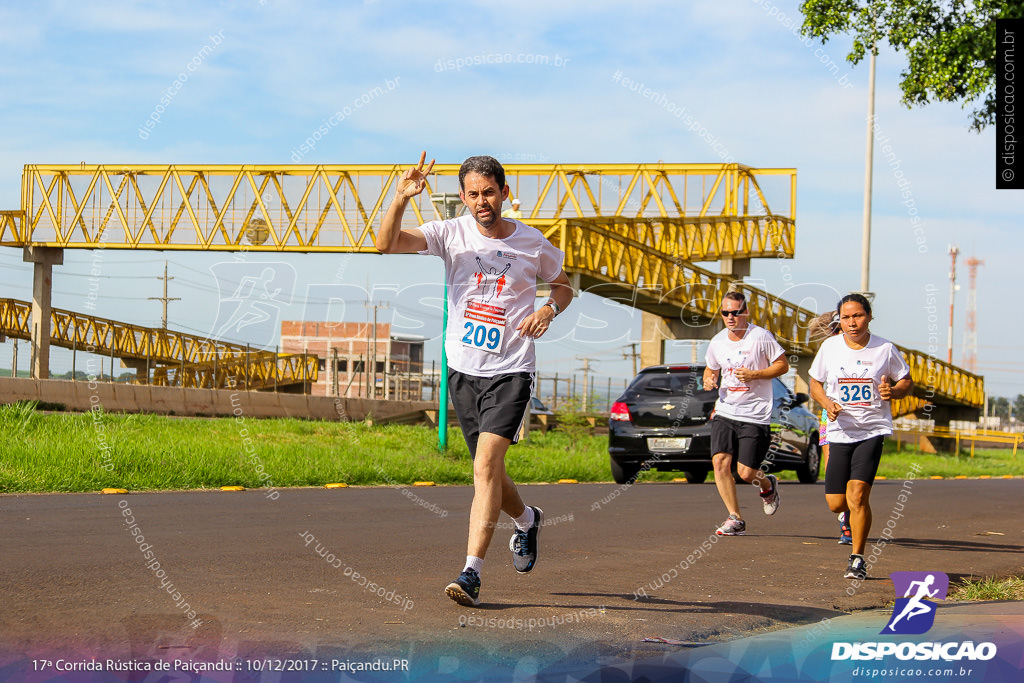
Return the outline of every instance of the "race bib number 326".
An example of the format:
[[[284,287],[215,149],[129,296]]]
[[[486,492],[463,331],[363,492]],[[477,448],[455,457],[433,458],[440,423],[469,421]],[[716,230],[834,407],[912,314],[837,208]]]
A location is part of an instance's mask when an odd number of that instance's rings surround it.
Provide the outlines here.
[[[839,402],[846,405],[854,405],[869,406],[873,405],[876,397],[872,380],[867,378],[838,378]]]
[[[464,313],[462,344],[469,347],[491,353],[498,354],[502,349],[506,324],[505,309],[501,307],[470,300]]]

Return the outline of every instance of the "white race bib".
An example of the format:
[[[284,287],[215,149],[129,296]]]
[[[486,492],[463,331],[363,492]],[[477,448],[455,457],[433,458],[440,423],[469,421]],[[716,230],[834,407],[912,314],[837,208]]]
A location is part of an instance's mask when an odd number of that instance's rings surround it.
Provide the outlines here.
[[[839,396],[839,402],[844,405],[857,406],[870,406],[875,405],[878,398],[873,382],[870,378],[844,378],[837,379]]]
[[[498,354],[502,351],[507,320],[505,308],[470,299],[464,312],[462,344],[468,347],[481,350],[489,353]]]

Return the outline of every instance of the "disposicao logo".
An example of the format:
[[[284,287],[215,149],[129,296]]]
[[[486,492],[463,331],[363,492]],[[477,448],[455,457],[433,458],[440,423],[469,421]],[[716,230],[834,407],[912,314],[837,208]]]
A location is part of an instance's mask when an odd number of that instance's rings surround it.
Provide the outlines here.
[[[940,572],[892,572],[891,577],[898,597],[891,617],[879,635],[917,635],[925,633],[933,627],[937,605],[928,598],[944,600],[947,595],[949,580],[947,574]],[[878,660],[894,655],[898,660],[988,661],[997,655],[997,646],[990,642],[975,643],[971,641],[952,642],[833,642],[831,660]]]
[[[897,597],[891,618],[880,634],[894,634],[913,635],[926,633],[933,625],[937,605],[929,599],[945,600],[947,595],[949,580],[944,572],[907,572],[894,572],[890,574],[894,584]]]

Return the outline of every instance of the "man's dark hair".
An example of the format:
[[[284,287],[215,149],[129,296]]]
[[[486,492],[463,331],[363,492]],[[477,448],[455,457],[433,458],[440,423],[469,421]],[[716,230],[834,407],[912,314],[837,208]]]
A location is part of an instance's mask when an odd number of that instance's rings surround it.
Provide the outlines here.
[[[735,291],[731,291],[724,294],[723,300],[728,299],[736,301],[740,303],[741,307],[739,310],[746,310],[746,302],[745,295],[741,292]]]
[[[494,158],[490,156],[474,156],[465,160],[461,166],[458,175],[460,186],[460,190],[464,190],[464,178],[470,173],[476,173],[491,178],[496,181],[500,189],[504,188],[506,184],[504,170],[501,164]]]
[[[852,293],[843,297],[837,305],[837,314],[839,314],[843,305],[849,302],[854,302],[860,304],[868,316],[872,314],[871,305],[867,298],[858,293]]]

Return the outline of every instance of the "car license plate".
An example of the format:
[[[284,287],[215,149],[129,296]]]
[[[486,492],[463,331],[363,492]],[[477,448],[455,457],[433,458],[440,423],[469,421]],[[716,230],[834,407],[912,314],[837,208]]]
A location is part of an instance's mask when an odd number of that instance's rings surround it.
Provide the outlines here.
[[[647,444],[650,451],[684,451],[688,450],[691,441],[691,437],[676,437],[674,438],[647,438]]]

